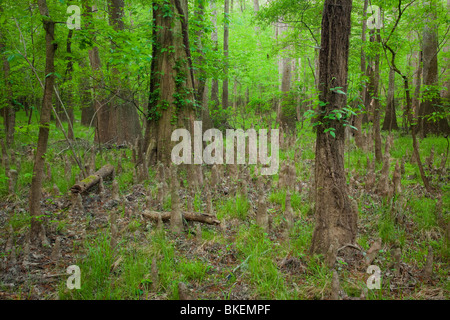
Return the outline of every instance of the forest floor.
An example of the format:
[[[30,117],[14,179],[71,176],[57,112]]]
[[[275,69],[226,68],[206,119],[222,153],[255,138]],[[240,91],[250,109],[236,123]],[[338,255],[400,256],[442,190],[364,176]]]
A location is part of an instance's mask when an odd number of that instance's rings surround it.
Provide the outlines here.
[[[278,185],[278,175],[268,176],[261,188],[252,165],[239,168],[249,174],[247,193],[239,189],[240,182],[227,175],[222,176],[217,186],[211,190],[213,211],[221,222],[220,227],[184,220],[184,232],[178,235],[172,233],[167,221],[161,231],[141,214],[145,209],[171,211],[170,193],[166,193],[162,204],[153,203],[158,191],[155,168],[149,168],[149,179],[142,181],[134,173],[133,153],[130,148],[104,149],[96,153],[96,170],[109,162],[117,168],[119,158],[122,170],[115,177],[120,187],[121,201],[112,201],[110,180],[104,181],[105,193],[100,195],[95,188],[82,195],[83,209],[73,211],[70,188],[77,180],[80,171],[75,163],[70,162],[70,172],[67,167],[71,152],[59,131],[52,125],[52,134],[47,155],[50,171],[44,183],[42,208],[46,237],[39,248],[27,245],[29,227],[28,198],[32,168],[30,150],[37,128],[27,127],[17,136],[16,147],[9,156],[9,166],[20,172],[12,195],[8,190],[8,180],[3,169],[0,177],[4,182],[0,188],[0,299],[179,299],[179,282],[187,284],[189,296],[194,299],[330,299],[333,269],[337,271],[340,281],[340,298],[345,299],[359,298],[363,292],[366,299],[450,299],[450,248],[445,229],[450,219],[449,170],[438,170],[447,153],[447,139],[429,136],[421,141],[421,159],[429,158],[432,149],[436,156],[426,161],[426,170],[432,182],[441,192],[441,201],[425,193],[416,164],[410,162],[413,143],[408,135],[395,133],[391,154],[391,177],[396,160],[406,159],[402,176],[402,202],[398,205],[395,198],[385,198],[365,188],[367,169],[366,158],[373,158],[373,152],[356,149],[352,138],[346,143],[345,164],[350,195],[357,202],[359,214],[357,242],[339,249],[335,264],[331,267],[326,264],[323,256],[309,254],[314,225],[312,183],[314,156],[314,134],[310,128],[299,129],[298,135],[280,150],[280,162],[295,158],[299,148],[301,153],[296,164],[295,190],[290,198],[294,214],[294,224],[291,230],[286,231],[283,215],[285,210],[286,188]],[[376,240],[381,238],[381,246],[372,263],[381,270],[381,289],[366,290],[368,275],[365,257]],[[181,202],[185,208],[189,200],[195,212],[206,212],[206,190],[201,187],[190,201],[186,196],[190,183],[184,170],[179,170],[183,185],[179,192]],[[76,126],[77,139],[74,143],[75,150],[88,162],[91,157],[92,139],[87,129]],[[272,229],[265,234],[255,222],[258,198],[261,193],[265,195]],[[75,264],[81,269],[81,289],[68,290],[66,268]],[[111,213],[117,216],[118,235],[115,246],[111,245]],[[433,250],[433,268],[430,278],[424,275],[430,246]],[[375,172],[378,180],[382,164],[377,162]],[[148,208],[148,194],[153,196],[152,208]],[[204,175],[209,176],[211,169],[204,165]],[[55,249],[55,242],[60,242],[60,250]]]

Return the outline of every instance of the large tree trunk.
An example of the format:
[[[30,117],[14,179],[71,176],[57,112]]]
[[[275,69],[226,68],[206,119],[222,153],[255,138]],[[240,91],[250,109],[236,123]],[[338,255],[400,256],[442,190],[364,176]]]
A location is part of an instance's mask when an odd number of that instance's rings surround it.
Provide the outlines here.
[[[40,124],[32,178],[30,193],[29,203],[31,219],[31,231],[30,238],[33,243],[37,243],[39,235],[42,230],[42,225],[40,219],[41,211],[40,204],[42,195],[41,191],[44,173],[45,153],[46,155],[49,133],[49,127],[51,119],[52,101],[53,88],[55,79],[55,75],[54,58],[57,47],[54,34],[55,22],[50,17],[47,5],[46,0],[38,0],[38,5],[41,16],[43,16],[43,25],[45,32],[46,50],[45,81],[44,91],[40,119]]]
[[[355,242],[357,230],[357,213],[352,207],[348,194],[344,166],[344,127],[341,121],[327,121],[322,114],[317,118],[325,123],[317,128],[315,174],[316,185],[315,190],[316,195],[315,214],[316,223],[311,246],[311,253],[326,253],[332,244],[336,247],[345,244]],[[352,0],[325,0],[322,22],[321,46],[319,60],[319,100],[325,104],[319,109],[327,114],[336,109],[342,109],[346,104],[347,96],[329,89],[342,86],[343,92],[347,90],[348,57],[349,47],[349,37],[351,29],[351,18]],[[335,138],[323,131],[330,128],[335,128]]]
[[[153,56],[151,68],[150,95],[149,100],[145,144],[151,153],[148,157],[169,165],[171,161],[171,151],[174,144],[171,140],[172,131],[179,127],[185,127],[189,132],[193,132],[194,113],[193,104],[194,98],[193,74],[188,35],[188,13],[187,0],[170,0],[170,8],[174,14],[168,16],[166,12],[159,4],[153,3],[153,17],[154,21],[153,34]]]
[[[395,106],[395,99],[394,101],[395,93],[395,72],[393,68],[390,68],[389,77],[389,85],[388,90],[387,103],[385,117],[383,125],[382,130],[387,131],[398,130],[398,127]]]
[[[440,103],[440,94],[438,86],[438,56],[437,58],[438,49],[437,28],[436,19],[432,0],[429,4],[429,8],[430,12],[426,20],[423,35],[423,85],[428,86],[426,92],[422,97],[422,102],[419,108],[419,125],[418,129],[420,134],[424,137],[428,134],[450,134],[450,128],[447,119],[445,118],[437,120],[427,119],[435,112],[439,112],[444,111],[438,106]]]

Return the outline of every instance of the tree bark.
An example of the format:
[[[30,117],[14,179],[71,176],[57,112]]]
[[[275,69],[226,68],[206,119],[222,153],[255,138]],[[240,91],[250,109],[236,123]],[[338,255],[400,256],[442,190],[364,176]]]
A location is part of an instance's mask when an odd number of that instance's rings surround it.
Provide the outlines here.
[[[315,205],[315,228],[310,249],[312,253],[326,253],[331,245],[341,245],[355,242],[357,229],[357,213],[353,209],[348,194],[344,166],[344,127],[342,122],[334,120],[326,120],[323,113],[328,114],[334,110],[343,108],[346,104],[347,96],[330,89],[341,86],[344,93],[347,89],[349,39],[351,28],[351,16],[352,0],[325,0],[322,21],[321,48],[319,58],[319,99],[322,103],[319,109],[322,113],[318,115],[318,120],[324,123],[317,128],[315,169],[315,192],[317,201]],[[335,139],[325,129],[335,128]]]
[[[40,119],[40,125],[33,169],[33,175],[31,185],[29,203],[31,219],[31,226],[30,239],[33,243],[37,243],[42,227],[39,217],[41,214],[40,204],[42,195],[41,191],[44,174],[44,170],[45,156],[47,149],[49,133],[49,127],[51,119],[52,101],[53,89],[55,78],[55,74],[54,59],[57,46],[54,33],[55,23],[50,17],[49,11],[47,5],[46,0],[38,0],[39,11],[42,17],[43,25],[45,32],[46,50],[45,79],[44,91]]]
[[[193,125],[195,116],[193,102],[195,98],[192,64],[188,34],[188,13],[187,0],[171,0],[169,5],[173,15],[167,15],[163,8],[157,3],[153,3],[153,17],[154,21],[153,34],[153,56],[151,69],[150,92],[145,140],[146,149],[150,148],[150,152],[154,155],[149,157],[168,166],[171,162],[171,151],[174,144],[171,140],[172,131],[179,127],[186,128],[189,132],[193,132]]]
[[[430,12],[426,20],[423,35],[423,85],[426,86],[426,92],[422,97],[422,101],[419,108],[419,123],[418,130],[422,137],[425,137],[429,134],[441,134],[450,135],[450,128],[447,119],[445,118],[434,120],[427,118],[435,112],[440,112],[444,110],[437,106],[441,104],[440,97],[438,75],[438,56],[437,22],[434,11],[435,9],[431,1],[429,4],[429,8]]]
[[[383,124],[382,130],[387,131],[398,130],[398,127],[395,106],[395,99],[394,101],[395,93],[395,71],[391,68],[390,67],[389,78],[389,83],[387,101],[385,117]]]
[[[228,86],[229,82],[228,76],[229,60],[228,62],[229,51],[228,53],[229,47],[229,21],[230,17],[229,6],[229,0],[225,0],[224,5],[224,42],[223,46],[224,56],[224,75],[222,91],[222,106],[224,110],[228,108],[229,104],[229,90]]]

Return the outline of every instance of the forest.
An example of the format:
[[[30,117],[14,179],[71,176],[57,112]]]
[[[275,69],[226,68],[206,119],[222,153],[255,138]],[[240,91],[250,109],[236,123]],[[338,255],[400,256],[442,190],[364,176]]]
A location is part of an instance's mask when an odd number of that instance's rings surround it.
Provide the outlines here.
[[[450,174],[448,158],[450,146],[450,0],[0,0],[0,113],[2,118],[0,184],[0,300],[448,300],[450,296]]]

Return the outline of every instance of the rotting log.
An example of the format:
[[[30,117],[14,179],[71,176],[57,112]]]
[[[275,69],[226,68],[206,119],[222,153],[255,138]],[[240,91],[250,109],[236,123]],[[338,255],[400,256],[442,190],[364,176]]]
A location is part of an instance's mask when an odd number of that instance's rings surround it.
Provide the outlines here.
[[[213,215],[203,213],[189,212],[182,212],[183,218],[189,221],[194,221],[208,224],[213,225],[220,225],[220,221]],[[143,217],[151,220],[157,222],[160,215],[162,220],[163,221],[169,221],[171,216],[171,212],[159,212],[155,211],[145,210],[142,214]]]
[[[84,179],[78,182],[74,185],[70,189],[72,193],[83,193],[87,191],[92,187],[99,183],[101,178],[104,180],[108,177],[113,175],[114,171],[114,166],[110,164],[107,164],[101,168],[92,175],[91,175]]]

